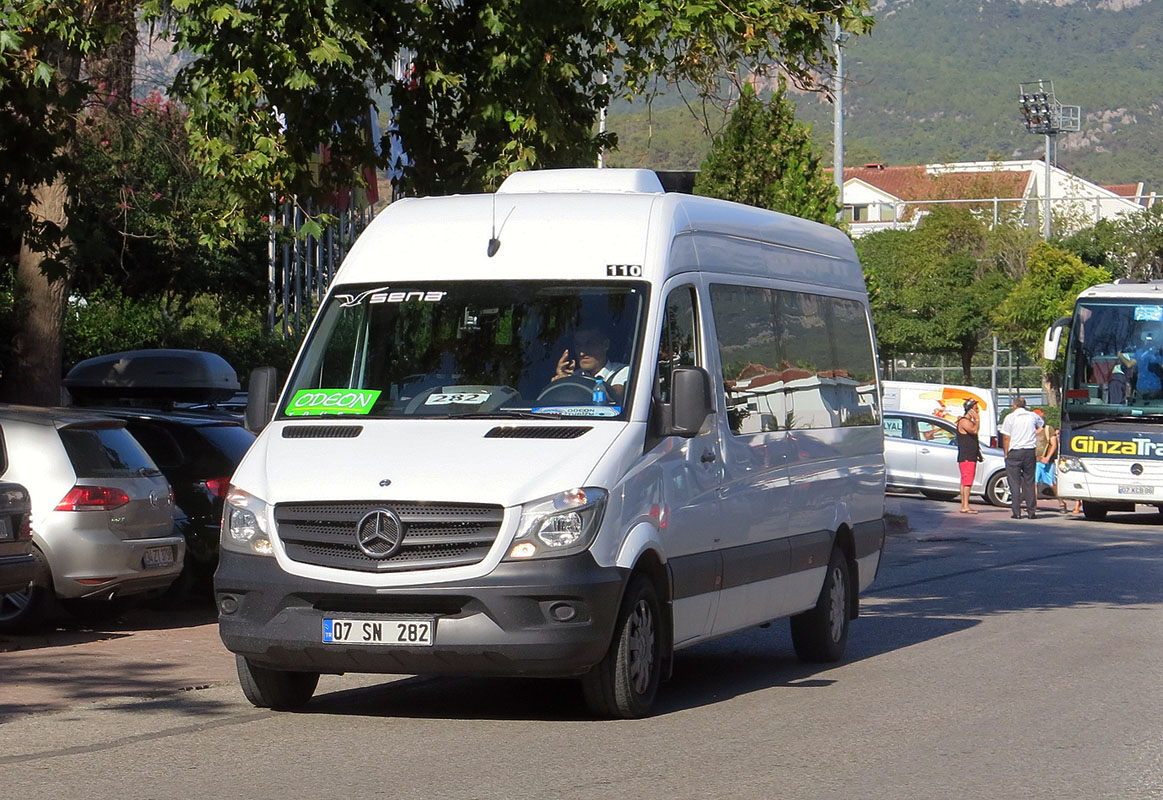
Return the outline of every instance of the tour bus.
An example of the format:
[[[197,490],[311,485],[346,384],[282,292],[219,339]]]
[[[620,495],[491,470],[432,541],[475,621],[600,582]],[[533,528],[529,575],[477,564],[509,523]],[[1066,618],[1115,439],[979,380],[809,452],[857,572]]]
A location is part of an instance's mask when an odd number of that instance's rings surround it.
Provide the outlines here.
[[[256,706],[291,710],[309,701],[321,672],[577,677],[595,715],[628,718],[646,715],[677,649],[789,616],[795,653],[811,663],[841,659],[859,598],[877,574],[884,542],[884,464],[875,348],[862,272],[849,237],[832,227],[720,200],[664,192],[653,171],[581,169],[515,173],[493,194],[399,200],[380,212],[351,249],[317,315],[276,403],[272,370],[256,369],[249,388],[248,425],[262,431],[233,476],[224,516],[216,591],[222,640],[235,653],[244,694]]]
[[[1059,319],[1046,331],[1042,355],[1049,360],[1057,359],[1064,330],[1069,329],[1065,355],[1058,469],[1058,496],[1081,501],[1087,519],[1103,519],[1109,511],[1134,511],[1136,504],[1153,505],[1163,511],[1163,349],[1163,281],[1127,282],[1122,280],[1085,289],[1077,299],[1072,317]]]

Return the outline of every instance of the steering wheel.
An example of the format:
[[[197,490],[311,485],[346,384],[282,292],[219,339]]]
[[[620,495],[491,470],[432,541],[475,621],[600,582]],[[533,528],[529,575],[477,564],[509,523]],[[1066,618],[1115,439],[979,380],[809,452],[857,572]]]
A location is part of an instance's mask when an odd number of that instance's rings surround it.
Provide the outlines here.
[[[536,397],[539,403],[568,405],[573,404],[591,404],[593,400],[593,393],[597,380],[578,373],[552,382]]]

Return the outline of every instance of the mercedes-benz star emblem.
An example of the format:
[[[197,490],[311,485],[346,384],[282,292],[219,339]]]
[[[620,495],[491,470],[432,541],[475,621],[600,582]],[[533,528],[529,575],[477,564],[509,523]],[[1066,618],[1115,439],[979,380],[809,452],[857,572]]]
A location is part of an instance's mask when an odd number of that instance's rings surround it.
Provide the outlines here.
[[[356,536],[358,548],[369,557],[379,560],[389,558],[398,552],[402,544],[404,536],[404,526],[401,520],[392,510],[379,509],[366,514],[357,525]]]

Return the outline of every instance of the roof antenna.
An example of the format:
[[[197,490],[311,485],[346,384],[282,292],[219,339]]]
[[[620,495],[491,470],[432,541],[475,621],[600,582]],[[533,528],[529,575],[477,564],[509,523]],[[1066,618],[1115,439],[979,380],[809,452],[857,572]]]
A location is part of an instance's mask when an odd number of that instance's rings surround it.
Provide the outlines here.
[[[496,226],[495,191],[492,195],[492,218],[491,223],[492,227],[491,236],[488,242],[487,249],[487,255],[490,259],[497,253],[500,247],[500,241],[496,235]]]

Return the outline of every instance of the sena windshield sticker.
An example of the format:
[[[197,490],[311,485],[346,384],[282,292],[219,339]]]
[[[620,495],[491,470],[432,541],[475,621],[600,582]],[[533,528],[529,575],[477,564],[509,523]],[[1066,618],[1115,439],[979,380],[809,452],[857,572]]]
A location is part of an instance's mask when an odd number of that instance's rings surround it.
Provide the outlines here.
[[[367,415],[380,394],[381,390],[319,389],[298,390],[289,401],[286,412],[288,416],[341,415]]]

